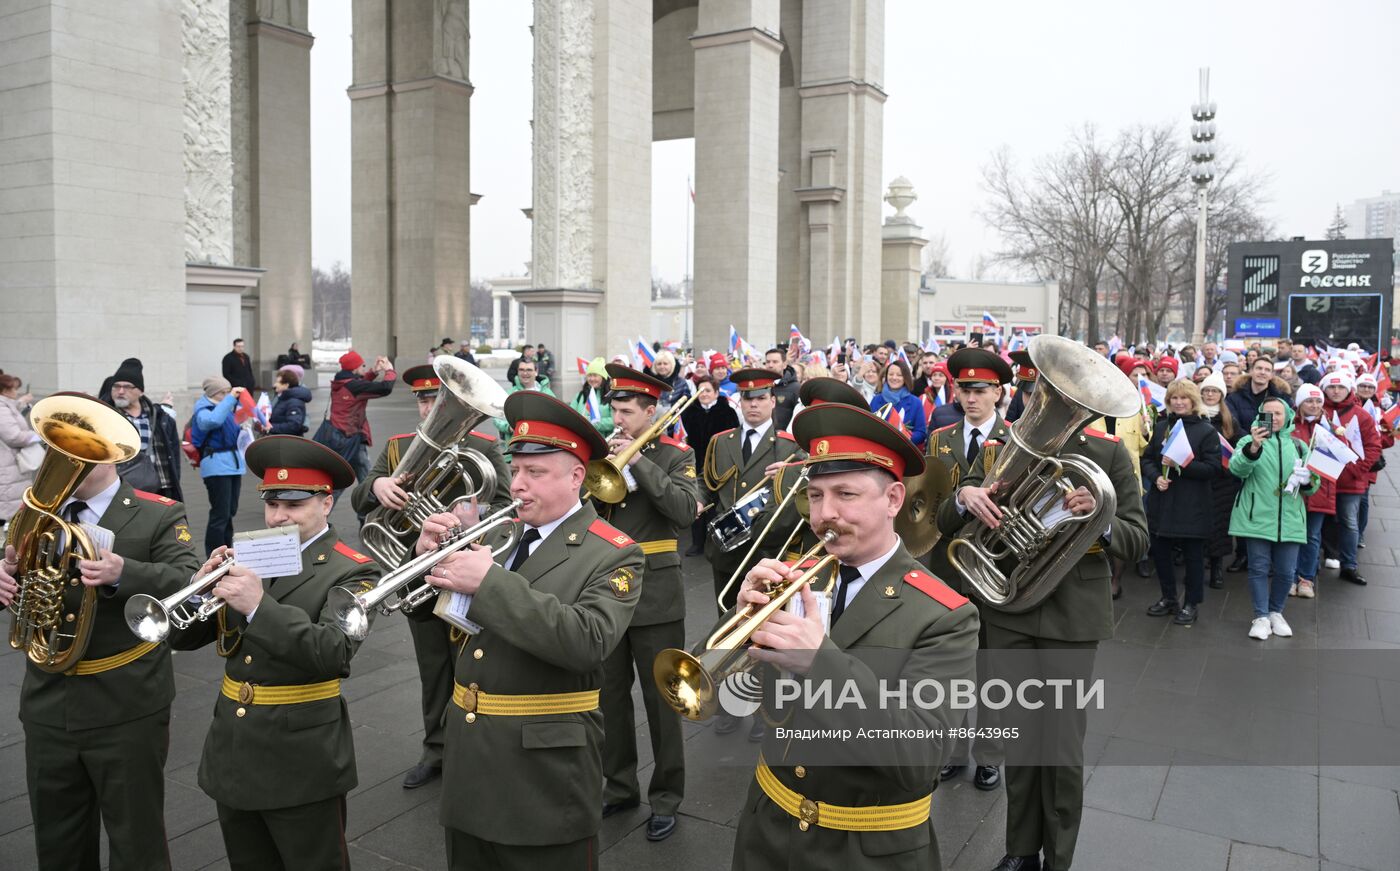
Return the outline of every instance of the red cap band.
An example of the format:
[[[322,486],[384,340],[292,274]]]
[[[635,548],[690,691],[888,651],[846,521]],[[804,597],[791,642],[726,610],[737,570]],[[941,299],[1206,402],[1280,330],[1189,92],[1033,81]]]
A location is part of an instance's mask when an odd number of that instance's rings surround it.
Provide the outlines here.
[[[658,399],[661,391],[659,387],[644,381],[623,376],[613,378],[611,389],[615,391],[642,393]]]
[[[775,376],[764,378],[752,378],[743,380],[738,383],[739,389],[744,391],[768,389],[772,388],[778,379]]]
[[[428,377],[415,380],[411,383],[411,389],[415,392],[423,390],[431,390],[440,389],[442,384],[441,379],[434,377]]]
[[[328,492],[333,489],[331,475],[324,471],[312,468],[268,467],[264,473],[259,490],[303,490],[317,492]]]
[[[852,435],[832,435],[819,438],[813,441],[809,447],[810,457],[809,462],[821,462],[825,459],[864,462],[874,467],[890,472],[900,479],[904,478],[905,462],[898,452],[879,442]],[[867,459],[859,455],[868,455]]]
[[[591,446],[570,429],[546,421],[532,420],[521,420],[514,423],[510,444],[518,442],[534,443],[548,446],[571,453],[586,464],[591,458]]]

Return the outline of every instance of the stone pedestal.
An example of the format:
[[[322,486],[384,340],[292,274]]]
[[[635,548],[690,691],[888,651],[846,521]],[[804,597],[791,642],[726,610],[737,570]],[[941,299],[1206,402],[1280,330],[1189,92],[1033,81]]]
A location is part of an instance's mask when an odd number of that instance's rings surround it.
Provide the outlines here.
[[[779,59],[784,47],[779,38],[779,0],[708,0],[700,6],[698,31],[690,40],[695,52],[695,298],[696,302],[695,341],[700,346],[726,347],[730,323],[761,351],[777,337],[777,241],[779,114]]]
[[[354,0],[354,83],[348,91],[352,101],[352,332],[355,347],[368,357],[380,353],[417,363],[442,336],[470,337],[469,162],[469,108],[467,0],[391,3],[380,0]]]
[[[885,198],[896,210],[896,214],[888,218],[882,228],[882,274],[879,330],[881,336],[901,341],[921,336],[918,318],[919,291],[922,272],[922,252],[928,243],[920,227],[903,210],[918,199],[913,187],[906,178],[898,177],[891,184]]]
[[[0,255],[0,368],[23,379],[37,396],[60,389],[94,391],[126,356],[142,358],[147,392],[154,395],[186,384],[184,93],[181,4],[172,0],[138,3],[90,3],[58,8],[48,3],[7,3],[0,31],[0,57],[6,58],[0,83]]]
[[[526,333],[530,341],[537,344],[543,342],[554,357],[554,380],[551,385],[557,397],[567,403],[582,384],[582,379],[572,361],[577,357],[590,359],[600,353],[594,339],[599,307],[604,297],[603,291],[594,289],[526,288],[511,291],[513,298],[524,306]]]

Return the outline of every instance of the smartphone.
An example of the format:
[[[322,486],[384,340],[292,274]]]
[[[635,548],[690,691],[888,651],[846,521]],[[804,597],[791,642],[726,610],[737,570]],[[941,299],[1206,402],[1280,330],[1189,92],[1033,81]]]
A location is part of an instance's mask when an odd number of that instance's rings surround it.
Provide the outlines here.
[[[1266,429],[1266,438],[1272,434],[1272,417],[1267,413],[1260,412],[1256,417],[1253,423],[1252,427]]]
[[[845,365],[847,361],[847,353],[844,351],[838,353],[837,358],[837,362],[840,364]]]

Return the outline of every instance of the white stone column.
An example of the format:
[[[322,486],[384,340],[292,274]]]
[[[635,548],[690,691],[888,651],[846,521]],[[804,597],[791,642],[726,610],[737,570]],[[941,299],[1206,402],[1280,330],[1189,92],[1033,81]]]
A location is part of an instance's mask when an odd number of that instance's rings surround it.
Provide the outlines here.
[[[922,253],[928,242],[919,226],[903,211],[918,199],[910,181],[901,176],[891,182],[885,199],[897,212],[885,221],[882,231],[882,271],[880,335],[900,341],[912,338],[921,339],[918,322],[918,297],[922,271]]]
[[[233,264],[233,179],[229,0],[184,0],[181,11],[184,84],[185,259],[187,263],[221,266]]]
[[[490,341],[494,344],[501,340],[502,334],[501,301],[505,295],[493,290],[491,296],[491,326]]]
[[[592,322],[595,330],[586,357],[622,346],[635,331],[635,316],[650,300],[650,210],[652,119],[652,4],[643,0],[536,0],[534,7],[534,199],[532,215],[532,284],[537,288],[603,290]],[[535,311],[556,303],[542,300],[530,303]]]
[[[36,396],[60,389],[92,391],[129,355],[142,359],[148,393],[183,387],[186,380],[184,93],[181,3],[176,0],[153,0],[141,3],[7,3],[0,7],[0,38],[0,186],[0,367],[26,380]]]
[[[731,322],[754,346],[762,348],[777,337],[776,303],[779,104],[779,0],[705,0],[701,3],[698,31],[690,40],[695,52],[695,262],[696,344],[725,347]]]

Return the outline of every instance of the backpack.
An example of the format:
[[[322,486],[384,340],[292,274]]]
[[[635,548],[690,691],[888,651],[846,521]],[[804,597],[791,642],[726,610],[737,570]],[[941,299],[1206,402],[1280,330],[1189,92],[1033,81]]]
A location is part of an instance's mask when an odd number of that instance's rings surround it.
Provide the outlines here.
[[[186,423],[182,431],[180,446],[181,450],[194,469],[199,469],[203,457],[199,446],[194,441],[195,436],[194,419],[193,413]],[[200,442],[205,441],[201,432]]]

